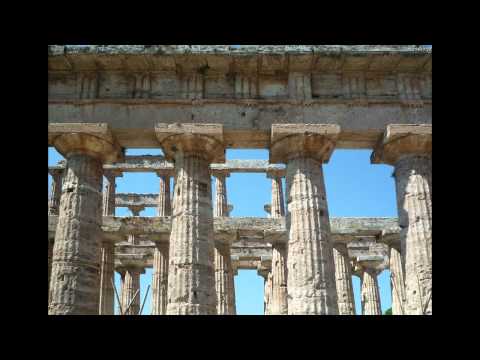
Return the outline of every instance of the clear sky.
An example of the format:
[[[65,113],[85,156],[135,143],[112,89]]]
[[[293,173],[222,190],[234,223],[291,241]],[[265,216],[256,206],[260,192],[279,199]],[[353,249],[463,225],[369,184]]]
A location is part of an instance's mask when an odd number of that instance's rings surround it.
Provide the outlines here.
[[[394,181],[391,176],[393,167],[385,165],[371,165],[369,159],[372,150],[335,150],[328,164],[324,165],[327,198],[331,217],[397,217]],[[264,205],[271,202],[271,184],[264,174],[232,174],[227,180],[227,192],[228,202],[234,206],[231,217],[251,216],[262,217],[268,216],[263,209]],[[263,279],[253,270],[239,270],[235,280],[236,302],[237,314],[263,314]],[[159,193],[159,180],[155,173],[124,173],[123,177],[117,179],[117,192]],[[389,271],[385,270],[379,276],[379,282],[382,312],[391,306]],[[227,150],[227,159],[261,159],[268,160],[268,150]],[[141,277],[141,296],[142,302],[146,292],[147,286],[151,284],[152,269],[150,267]],[[353,283],[357,314],[361,313],[360,296],[360,279],[354,275]],[[161,154],[161,149],[128,149],[126,155]],[[53,165],[64,158],[52,148],[48,148],[48,164]],[[149,315],[151,310],[151,288],[142,314]],[[116,208],[116,216],[132,216],[127,208]],[[141,212],[140,216],[155,216],[155,208],[148,208]],[[116,286],[120,291],[120,277],[116,273]],[[48,187],[50,192],[51,177],[49,176]]]

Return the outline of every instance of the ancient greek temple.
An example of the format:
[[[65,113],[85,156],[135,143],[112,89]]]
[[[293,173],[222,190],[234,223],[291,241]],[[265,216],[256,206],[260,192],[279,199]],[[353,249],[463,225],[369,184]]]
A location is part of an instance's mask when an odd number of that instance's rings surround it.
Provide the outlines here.
[[[141,311],[140,275],[152,267],[152,315],[236,315],[234,277],[240,269],[255,269],[264,279],[264,314],[269,315],[356,315],[351,277],[361,278],[361,314],[381,315],[377,275],[386,268],[390,271],[393,315],[432,315],[432,101],[431,96],[432,50],[415,45],[387,46],[272,46],[152,45],[52,46],[48,48],[48,143],[66,159],[47,169],[53,180],[48,205],[48,315],[113,315],[115,298],[123,315],[136,315]],[[371,163],[391,165],[396,186],[398,218],[330,218],[323,169],[335,149],[372,149]],[[271,180],[271,203],[264,205],[269,217],[229,217],[233,207],[228,203],[226,180],[232,173],[261,173]],[[159,193],[116,193],[116,178],[131,172],[150,172],[158,175]],[[226,149],[269,149],[269,160],[225,160]],[[128,156],[127,148],[159,148],[163,156]],[[115,216],[116,207],[128,207],[132,216]],[[157,216],[139,216],[142,209],[155,207]],[[116,271],[121,277],[121,289],[117,292],[113,279]],[[215,182],[215,194],[212,198],[212,178]]]

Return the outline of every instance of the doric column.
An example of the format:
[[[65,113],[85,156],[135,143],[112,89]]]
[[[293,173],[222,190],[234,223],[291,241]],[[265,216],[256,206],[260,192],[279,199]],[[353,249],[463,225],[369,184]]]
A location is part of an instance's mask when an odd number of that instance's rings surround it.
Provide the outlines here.
[[[277,218],[285,216],[283,191],[282,184],[282,176],[280,172],[276,171],[267,171],[267,177],[272,179],[272,200],[270,209],[270,213],[272,218]]]
[[[270,156],[270,163],[287,162],[287,174],[286,178],[287,188],[288,210],[286,222],[289,234],[287,261],[288,275],[288,314],[309,314],[336,315],[338,311],[332,243],[330,237],[330,226],[322,167],[322,163],[327,161],[334,148],[335,140],[341,129],[336,125],[274,125],[272,127],[272,142]]]
[[[372,155],[372,162],[389,164],[395,167],[394,174],[396,185],[397,199],[399,218],[402,263],[404,268],[406,300],[405,313],[410,315],[417,314],[432,315],[432,171],[431,167],[432,141],[432,126],[428,125],[389,125],[383,137]]]
[[[352,281],[352,267],[345,244],[339,243],[335,243],[333,249],[335,268],[336,283],[339,311],[339,315],[356,315]]]
[[[215,280],[217,299],[217,315],[236,315],[235,303],[234,282],[234,278],[231,257],[231,247],[229,242],[223,242],[217,241],[215,244]]]
[[[48,291],[50,295],[50,281],[51,275],[52,261],[53,253],[54,239],[50,238],[48,238]]]
[[[49,215],[58,215],[59,211],[60,200],[62,189],[62,180],[64,169],[48,169],[48,171],[52,177],[51,190],[50,196],[49,211]]]
[[[361,295],[362,311],[362,315],[382,315],[381,310],[380,298],[377,278],[378,270],[370,268],[363,268],[361,271]]]
[[[68,314],[98,314],[99,304],[100,278],[100,245],[102,236],[100,225],[102,220],[101,203],[102,163],[118,161],[122,155],[122,151],[111,135],[106,124],[49,124],[49,144],[53,145],[66,159],[66,165],[64,176],[58,221],[53,252],[49,313],[53,315]]]
[[[272,289],[272,274],[269,268],[262,268],[257,270],[257,273],[264,278],[264,315],[271,315],[271,309]]]
[[[401,259],[400,250],[399,246],[390,246],[390,266],[391,280],[392,302],[392,315],[405,315],[405,300],[406,302],[405,293],[404,276]]]
[[[114,278],[114,242],[107,240],[103,240],[101,247],[101,257],[100,280],[100,289],[99,312],[100,315],[114,315],[114,291],[112,281]]]
[[[199,124],[156,124],[156,134],[162,148],[168,160],[174,159],[176,172],[175,195],[173,206],[169,258],[168,297],[167,314],[199,314],[212,315],[216,314],[216,299],[214,257],[213,214],[209,165],[213,162],[224,162],[223,129],[221,125]]]
[[[116,177],[121,177],[123,176],[122,172],[118,171],[110,170],[104,171],[104,176],[107,180],[103,194],[103,216],[115,216],[115,206],[116,184]]]
[[[166,216],[170,216],[171,214],[170,188],[170,176],[164,173],[158,173],[160,185],[158,200],[157,216],[161,217]]]
[[[231,245],[232,239],[216,239],[214,253],[215,261],[215,282],[217,301],[217,315],[236,315],[234,295],[234,284],[233,271],[231,259]],[[229,210],[227,200],[226,178],[230,176],[228,172],[216,170],[211,172],[216,179],[216,198],[214,208],[214,217],[229,217]]]
[[[144,269],[136,266],[125,266],[125,273],[122,288],[122,308],[125,313],[123,315],[139,315],[141,299],[140,298],[140,275],[146,272]],[[135,298],[135,296],[138,289],[138,293]],[[131,303],[131,307],[128,307],[130,304]]]
[[[153,261],[152,286],[152,315],[166,315],[167,301],[168,277],[168,266],[169,244],[165,242],[161,243],[157,242],[155,247]]]
[[[280,243],[272,243],[272,269],[271,273],[272,281],[271,287],[272,285],[270,304],[270,313],[273,315],[288,315],[287,280],[287,257],[286,244]]]
[[[228,216],[227,192],[226,187],[226,178],[230,176],[229,172],[219,171],[212,171],[212,175],[214,175],[216,179],[216,199],[214,209],[214,217]]]

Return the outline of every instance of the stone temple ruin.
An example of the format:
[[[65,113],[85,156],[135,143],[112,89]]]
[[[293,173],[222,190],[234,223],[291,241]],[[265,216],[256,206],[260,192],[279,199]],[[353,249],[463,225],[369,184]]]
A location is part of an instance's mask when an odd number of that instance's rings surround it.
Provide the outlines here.
[[[238,269],[256,269],[265,280],[265,314],[355,315],[351,275],[361,277],[362,315],[381,314],[377,274],[387,268],[391,270],[392,314],[432,314],[432,211],[431,156],[432,150],[431,49],[414,46],[205,46],[132,45],[126,46],[49,46],[48,53],[48,143],[67,159],[48,169],[53,179],[48,209],[49,244],[48,257],[49,280],[48,313],[52,315],[68,314],[113,315],[115,295],[126,314],[138,314],[141,304],[137,294],[141,272],[153,266],[152,293],[152,313],[156,315],[195,314],[235,314],[234,275]],[[393,165],[399,218],[329,218],[322,164],[328,161],[335,148],[372,149],[371,162]],[[272,180],[272,195],[268,218],[231,218],[225,179],[234,172],[261,172]],[[158,194],[116,194],[115,180],[125,172],[156,172],[161,186]],[[267,148],[270,154],[270,161],[248,160],[225,161],[226,148]],[[155,148],[161,148],[165,156],[125,156],[125,148]],[[116,295],[112,281],[115,270],[122,275],[121,293]],[[133,217],[115,217],[115,207],[129,207]],[[139,212],[146,207],[156,207],[157,217],[139,217]],[[212,200],[211,175],[216,179],[216,197]],[[286,194],[282,193],[281,178],[285,178]],[[103,176],[108,180],[103,191]]]

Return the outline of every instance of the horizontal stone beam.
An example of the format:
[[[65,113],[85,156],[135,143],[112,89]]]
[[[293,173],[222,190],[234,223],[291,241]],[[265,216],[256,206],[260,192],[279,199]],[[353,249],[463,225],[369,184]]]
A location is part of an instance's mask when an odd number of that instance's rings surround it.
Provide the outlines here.
[[[165,160],[164,156],[145,155],[140,156],[125,156],[124,161],[111,164],[104,165],[104,171],[131,172],[162,172],[166,174],[174,175],[174,164]],[[271,164],[266,160],[229,160],[222,164],[211,164],[210,168],[214,174],[215,171],[224,171],[230,173],[263,173],[274,172],[281,176],[285,176],[285,166],[282,164]],[[65,164],[63,160],[56,165],[52,165],[48,167],[49,171],[56,170],[61,170],[65,168]]]
[[[232,243],[247,238],[263,243],[286,242],[288,237],[285,226],[285,218],[234,217],[215,217],[214,225],[215,240],[220,242],[225,241]],[[171,227],[171,217],[120,217],[104,216],[102,226],[104,237],[117,242],[125,241],[129,234],[142,236],[152,241],[168,241]],[[366,237],[377,238],[381,236],[384,229],[392,229],[398,227],[397,218],[331,218],[332,241],[347,242]],[[49,236],[53,237],[56,230],[57,216],[49,215]]]
[[[153,119],[161,119],[165,123],[213,123],[223,125],[223,137],[226,148],[270,148],[271,125],[278,123],[313,124],[339,124],[341,128],[336,148],[373,148],[389,124],[432,124],[432,110],[431,101],[416,109],[403,106],[401,102],[392,100],[372,102],[367,106],[363,105],[347,104],[342,100],[310,101],[308,106],[287,100],[248,100],[203,100],[199,103],[143,99],[133,100],[49,100],[48,109],[49,123],[107,123],[119,144],[126,148],[160,148],[155,133]]]
[[[126,193],[116,193],[115,198],[115,207],[129,207],[133,206],[144,207],[158,207],[158,194],[148,194]]]

